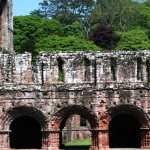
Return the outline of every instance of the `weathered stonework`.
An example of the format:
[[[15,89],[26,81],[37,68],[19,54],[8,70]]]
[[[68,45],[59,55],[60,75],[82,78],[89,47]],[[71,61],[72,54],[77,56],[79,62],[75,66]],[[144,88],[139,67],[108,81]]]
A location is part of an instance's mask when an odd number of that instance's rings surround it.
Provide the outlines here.
[[[16,55],[8,54],[0,54],[0,134],[0,149],[10,149],[10,139],[9,135],[11,131],[10,128],[12,122],[17,118],[24,116],[29,116],[39,121],[42,131],[42,148],[45,150],[59,150],[60,143],[61,139],[60,134],[65,124],[65,122],[71,115],[75,114],[79,115],[88,120],[90,127],[92,141],[91,150],[105,149],[109,149],[110,144],[109,139],[110,141],[111,126],[110,126],[115,118],[121,115],[128,115],[135,119],[139,124],[140,135],[139,148],[145,148],[150,149],[150,131],[149,127],[150,101],[150,52],[146,51],[142,52],[124,52],[102,53],[83,53],[85,52],[75,53],[41,54],[37,59],[36,63],[32,64],[31,55],[28,53]],[[64,71],[64,77],[63,81],[59,79],[60,71]],[[59,62],[60,58],[64,63],[59,67]],[[121,125],[121,121],[117,123]]]
[[[12,11],[11,13],[12,4],[11,0],[0,0],[0,47],[3,51],[0,52],[0,150],[9,150],[15,148],[30,148],[48,150],[57,150],[62,149],[62,132],[67,120],[73,115],[79,115],[89,122],[88,132],[91,136],[92,143],[89,150],[106,150],[110,148],[127,148],[129,147],[143,149],[150,149],[150,74],[150,51],[138,52],[123,52],[101,53],[70,53],[42,54],[38,57],[36,62],[32,63],[32,56],[28,53],[15,55],[13,52],[12,35]],[[71,123],[79,126],[78,118]],[[30,125],[29,129],[26,127],[28,120]],[[25,134],[29,132],[29,137]],[[33,134],[32,130],[37,131]]]
[[[0,0],[0,49],[6,52],[7,51],[12,51],[13,49],[13,26],[12,28],[13,24],[12,11],[12,0]]]

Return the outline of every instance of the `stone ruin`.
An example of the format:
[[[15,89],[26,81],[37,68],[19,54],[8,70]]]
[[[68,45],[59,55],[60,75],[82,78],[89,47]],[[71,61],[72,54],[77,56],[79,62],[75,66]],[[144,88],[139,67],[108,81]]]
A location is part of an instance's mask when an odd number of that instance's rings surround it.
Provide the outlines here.
[[[63,148],[62,141],[62,131],[68,119],[73,115],[78,115],[87,120],[89,124],[87,130],[90,132],[91,142],[90,150],[106,150],[112,148],[129,148],[150,149],[150,82],[150,51],[132,52],[90,53],[83,52],[73,53],[56,53],[50,54],[44,53],[38,56],[36,62],[32,60],[31,54],[27,53],[14,55],[12,43],[12,21],[11,6],[12,4],[10,0],[0,0],[0,46],[3,51],[0,52],[0,150],[21,149],[31,149],[58,150]]]
[[[13,49],[13,24],[12,9],[12,0],[0,0],[0,50],[3,50],[1,49],[5,50],[5,53],[7,50],[12,51]]]
[[[24,135],[22,122],[29,121],[32,125],[34,120],[39,126],[37,133],[41,134],[35,143],[31,143],[31,147],[35,148],[50,149],[59,149],[61,146],[61,132],[67,119],[72,115],[77,114],[89,121],[90,125],[88,129],[91,134],[91,139],[92,143],[90,149],[94,150],[121,147],[150,148],[149,118],[150,108],[150,104],[149,100],[150,94],[150,52],[145,51],[143,52],[123,52],[101,53],[83,53],[85,52],[74,53],[42,54],[38,57],[36,62],[32,63],[32,59],[31,54],[27,53],[17,55],[0,53],[0,110],[1,114],[0,119],[0,138],[1,148],[11,149],[20,147],[15,143],[23,141],[17,139],[14,132],[17,132],[14,126],[20,125],[20,129],[22,133],[21,138],[25,141]]]

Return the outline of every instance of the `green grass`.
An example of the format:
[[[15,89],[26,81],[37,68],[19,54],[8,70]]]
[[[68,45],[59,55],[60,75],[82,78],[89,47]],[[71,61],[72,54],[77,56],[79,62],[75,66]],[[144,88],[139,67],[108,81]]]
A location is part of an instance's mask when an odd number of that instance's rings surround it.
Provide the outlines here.
[[[86,146],[91,145],[91,139],[90,138],[86,138],[84,139],[77,139],[67,143],[65,143],[65,146]]]

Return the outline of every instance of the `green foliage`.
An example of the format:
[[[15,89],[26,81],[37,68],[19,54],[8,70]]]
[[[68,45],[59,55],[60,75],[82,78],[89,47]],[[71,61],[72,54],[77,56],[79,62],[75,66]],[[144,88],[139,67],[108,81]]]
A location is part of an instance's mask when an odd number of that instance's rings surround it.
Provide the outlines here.
[[[150,6],[150,0],[143,0],[145,3],[145,5]]]
[[[83,35],[80,23],[76,21],[70,25],[64,26],[62,25],[57,21],[53,19],[45,19],[40,17],[34,16],[19,16],[14,18],[14,26],[15,30],[14,31],[14,40],[15,48],[16,52],[21,53],[25,51],[31,52],[33,55],[37,55],[40,51],[45,51],[43,50],[50,51],[60,51],[58,50],[65,51],[88,50],[93,50],[98,49],[92,42],[86,41],[83,37]]]
[[[61,35],[63,34],[63,30],[61,25],[58,21],[54,20],[45,19],[35,16],[17,16],[19,17],[14,17],[14,43],[16,52],[22,53],[22,52],[26,51],[30,52],[34,54],[38,53],[37,52],[35,49],[35,44],[41,39],[50,35],[56,35],[54,34]]]
[[[142,3],[137,0],[92,0],[80,1],[72,0],[68,1],[60,0],[43,0],[40,4],[40,9],[32,11],[30,16],[22,16],[14,17],[14,45],[16,52],[21,53],[25,51],[31,52],[35,56],[41,51],[71,51],[90,50],[94,51],[99,49],[93,42],[88,41],[90,33],[94,32],[98,25],[111,26],[114,31],[119,33],[121,38],[117,46],[116,45],[117,42],[115,34],[111,34],[114,32],[101,32],[102,31],[98,30],[94,33],[98,34],[99,33],[103,36],[95,37],[93,41],[98,45],[106,49],[120,49],[129,50],[146,49],[150,48],[149,44],[150,34],[150,0],[143,1]]]
[[[94,11],[93,11],[91,20],[93,24],[98,23],[109,25],[111,25],[115,30],[124,31],[128,30],[133,23],[135,12],[135,8],[133,2],[130,0],[97,0],[97,4]]]
[[[92,50],[94,51],[97,50],[101,49],[99,48],[91,42],[84,39],[78,38],[80,37],[70,36],[65,37],[55,36],[51,36],[44,38],[40,40],[39,41],[36,45],[36,49],[39,51],[55,52],[60,51],[65,51],[69,52],[71,51],[75,51],[88,50],[86,51]]]
[[[82,31],[82,27],[80,23],[81,22],[76,21],[74,22],[70,25],[66,25],[64,28],[64,36],[75,36],[84,38],[84,36]]]
[[[137,21],[138,25],[139,25],[145,28],[150,28],[150,6],[147,6],[143,4],[142,4],[138,6],[137,9],[137,19],[138,23]]]
[[[72,17],[75,16],[79,18],[82,18],[88,14],[89,14],[89,13],[93,8],[94,2],[95,4],[94,0],[88,0],[84,1],[76,0],[68,0],[70,1],[62,0],[43,0],[40,4],[39,2],[40,8],[38,11],[33,11],[40,14],[41,15],[47,17],[45,18],[49,18],[58,17],[58,19],[60,14],[60,16],[64,15],[64,20],[66,17],[67,16],[71,14]]]
[[[150,48],[150,42],[148,38],[148,37],[144,31],[138,28],[127,32],[124,32],[120,33],[120,40],[117,47],[115,48],[118,50],[130,50],[134,51],[148,49]]]
[[[90,23],[89,18],[91,14],[91,13],[94,9],[95,4],[95,0],[67,0],[44,0],[40,3],[39,4],[40,8],[38,10],[34,10],[31,14],[38,15],[36,16],[41,16],[47,18],[52,18],[57,20],[63,24],[65,25],[69,25],[76,21],[80,21],[82,24],[82,28],[85,35],[87,37],[88,32],[90,27]]]

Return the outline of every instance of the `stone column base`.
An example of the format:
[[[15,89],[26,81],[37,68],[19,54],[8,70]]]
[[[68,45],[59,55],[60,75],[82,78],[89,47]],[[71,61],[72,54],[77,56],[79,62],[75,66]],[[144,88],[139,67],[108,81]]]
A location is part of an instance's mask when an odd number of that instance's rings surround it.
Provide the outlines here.
[[[48,147],[47,150],[60,150],[59,147]]]

